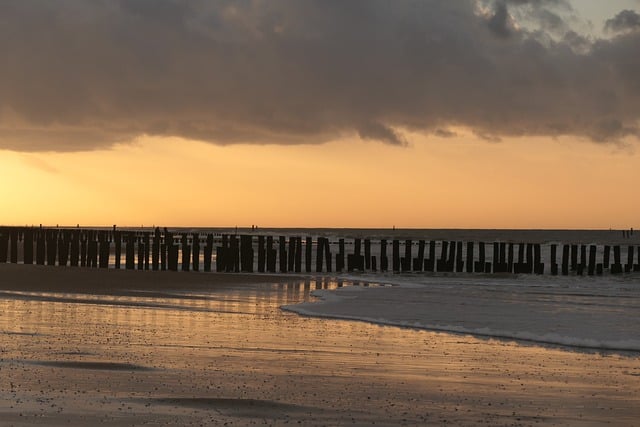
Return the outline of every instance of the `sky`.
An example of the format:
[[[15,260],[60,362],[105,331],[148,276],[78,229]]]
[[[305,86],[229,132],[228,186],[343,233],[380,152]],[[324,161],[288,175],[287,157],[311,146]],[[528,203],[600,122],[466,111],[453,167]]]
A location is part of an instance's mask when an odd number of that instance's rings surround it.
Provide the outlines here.
[[[640,228],[640,198],[635,194],[640,177],[640,0],[394,0],[284,0],[206,1],[149,0],[28,2],[11,0],[0,3],[0,199],[0,224],[193,226],[470,228]]]

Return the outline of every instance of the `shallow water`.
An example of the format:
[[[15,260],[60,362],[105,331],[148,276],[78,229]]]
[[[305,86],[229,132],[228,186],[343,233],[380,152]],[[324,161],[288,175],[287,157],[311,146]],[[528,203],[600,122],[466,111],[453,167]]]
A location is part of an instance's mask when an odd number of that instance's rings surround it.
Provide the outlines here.
[[[13,425],[112,424],[236,424],[301,422],[306,425],[347,424],[419,425],[449,422],[457,424],[584,425],[613,421],[619,425],[632,425],[640,416],[640,360],[616,355],[586,354],[484,339],[353,322],[308,318],[281,311],[279,306],[309,300],[313,290],[339,287],[335,280],[294,281],[282,284],[234,286],[208,292],[166,292],[159,296],[107,295],[11,292],[0,293],[0,417]]]

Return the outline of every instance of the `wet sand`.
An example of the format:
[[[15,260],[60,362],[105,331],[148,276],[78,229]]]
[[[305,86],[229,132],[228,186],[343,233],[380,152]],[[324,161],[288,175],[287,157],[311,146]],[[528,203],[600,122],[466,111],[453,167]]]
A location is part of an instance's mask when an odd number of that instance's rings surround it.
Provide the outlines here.
[[[280,310],[280,306],[310,299],[312,290],[337,286],[335,280],[276,276],[105,271],[0,264],[0,421],[7,425],[282,425],[286,424],[319,425],[637,425],[640,415],[640,358],[614,354],[600,354],[353,322],[303,317]]]

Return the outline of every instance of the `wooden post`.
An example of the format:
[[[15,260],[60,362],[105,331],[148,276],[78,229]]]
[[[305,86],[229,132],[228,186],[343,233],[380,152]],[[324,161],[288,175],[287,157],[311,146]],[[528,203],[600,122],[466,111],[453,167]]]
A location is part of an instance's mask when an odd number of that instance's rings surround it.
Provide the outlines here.
[[[240,243],[241,247],[240,251],[241,255],[241,271],[243,272],[252,273],[254,270],[253,262],[254,258],[253,241],[253,237],[249,235],[242,235],[240,238]]]
[[[364,239],[364,270],[367,271],[371,269],[371,243],[370,239]]]
[[[99,267],[104,269],[108,268],[109,264],[110,250],[110,242],[107,233],[102,230],[99,235]]]
[[[173,239],[172,234],[164,227],[162,239],[160,246],[160,270],[165,271],[168,266],[168,250],[170,243]]]
[[[456,261],[456,272],[462,272],[464,271],[463,250],[463,243],[459,240],[456,244],[457,249],[456,250],[457,254]]]
[[[449,245],[448,241],[442,241],[441,253],[440,257],[437,261],[437,272],[443,272],[447,271],[447,267],[448,245]]]
[[[130,231],[126,233],[125,263],[125,268],[132,271],[135,267],[135,233]]]
[[[70,258],[70,266],[75,267],[79,267],[80,245],[80,229],[74,229],[71,235]]]
[[[423,240],[419,240],[418,245],[418,252],[417,257],[413,259],[413,270],[416,271],[423,271],[424,264],[425,246],[425,241]]]
[[[160,266],[160,254],[161,236],[160,227],[155,227],[152,245],[152,271],[158,271]]]
[[[327,272],[332,272],[332,255],[330,249],[330,241],[327,237],[324,240],[324,252]]]
[[[46,233],[41,227],[36,233],[36,265],[44,265],[46,258]],[[6,257],[7,243],[6,239],[3,245],[5,251],[4,262],[6,262]]]
[[[214,237],[212,233],[208,233],[206,239],[206,245],[204,249],[204,272],[212,272],[212,259],[213,251]],[[263,267],[262,272],[264,272],[264,262]],[[263,244],[264,242],[264,236],[263,238]]]
[[[34,248],[33,231],[29,229],[25,229],[23,235],[23,252],[24,254],[23,259],[23,263],[29,265],[33,264],[34,258]]]
[[[287,267],[287,268],[289,272],[293,272],[295,269],[296,244],[296,238],[292,236],[290,236],[288,240]]]
[[[571,271],[575,271],[577,270],[578,262],[578,246],[574,244],[575,245],[571,245]]]
[[[200,238],[199,233],[195,232],[197,233],[192,233],[192,246],[191,253],[192,251],[191,262],[193,271],[197,272],[200,271]]]
[[[150,232],[146,231],[143,233],[144,247],[144,268],[145,270],[149,270],[149,261],[151,249],[150,244],[151,246],[150,237]]]
[[[597,249],[595,245],[590,245],[589,250],[588,274],[588,275],[592,277],[595,273],[596,263],[596,249]]]
[[[388,267],[387,246],[387,240],[385,239],[381,239],[380,246],[381,244],[380,255],[380,269],[383,273],[384,272],[388,271]]]
[[[312,270],[312,254],[313,244],[312,237],[308,236],[307,236],[305,240],[305,271],[309,274]],[[342,238],[342,246],[344,249],[344,241]],[[343,259],[342,264],[343,266],[344,264],[344,257]],[[341,271],[343,270],[338,270]]]
[[[586,247],[583,243],[581,246],[580,244],[580,261],[577,267],[577,273],[578,275],[582,275],[584,274],[584,270],[587,264]]]
[[[88,254],[89,254],[88,258],[90,267],[94,268],[98,268],[98,248],[97,235],[97,231],[92,230],[89,232],[88,249]]]
[[[403,259],[402,260],[401,264],[401,268],[403,272],[411,271],[412,255],[412,240],[407,239],[406,241],[405,239],[405,254]]]
[[[604,247],[603,260],[603,268],[605,269],[609,269],[610,263],[610,256],[611,248],[609,245],[605,245]]]
[[[629,272],[633,271],[634,251],[634,246],[629,245],[628,248],[627,257],[628,255],[627,263],[625,266],[625,272],[629,273]]]
[[[478,261],[475,262],[474,267],[474,271],[480,273],[484,273],[485,271],[485,243],[483,242],[479,242],[478,245],[479,254],[478,255]]]
[[[569,245],[565,244],[563,245],[562,266],[562,275],[566,275],[565,276],[569,274],[569,253],[570,249]]]
[[[507,269],[508,273],[513,273],[514,253],[514,244],[509,242],[508,247],[508,252]]]
[[[0,263],[6,263],[8,259],[8,250],[9,236],[7,233],[5,228],[0,228]],[[39,251],[41,246],[38,240],[37,250]]]
[[[17,251],[18,245],[18,237],[19,239],[18,231],[14,228],[12,228],[10,234],[10,259],[11,263],[16,264],[17,264],[18,260],[18,255]]]
[[[174,240],[174,237],[172,233],[168,233],[168,239],[165,234],[165,244],[167,252],[167,270],[176,272],[178,271],[179,251],[179,247]]]
[[[258,239],[258,267],[257,265],[258,272],[263,273],[265,272],[266,257],[265,244],[265,236],[259,234]]]
[[[399,245],[399,240],[395,239],[392,242],[392,262],[393,272],[399,272],[400,270],[400,266]]]
[[[449,257],[446,264],[447,266],[447,272],[453,272],[455,267],[456,251],[456,242],[452,241],[449,244]]]
[[[287,271],[287,260],[286,241],[286,237],[284,236],[280,236],[279,239],[279,262],[280,272],[282,273],[286,273]]]
[[[534,258],[533,265],[534,273],[540,275],[544,274],[544,263],[541,262],[541,245],[539,244],[535,244],[533,245],[534,253]]]
[[[294,271],[299,274],[302,270],[302,237],[296,237],[295,240],[295,246],[294,267]]]
[[[239,247],[239,243],[237,235],[231,235],[229,237],[231,256],[230,261],[231,259],[231,270],[227,271],[232,271],[237,273],[240,272],[240,264]]]
[[[551,244],[550,249],[551,250],[550,257],[551,274],[554,275],[558,275],[557,253],[557,244]]]
[[[267,267],[267,271],[272,273],[276,273],[276,266],[277,250],[273,248],[273,236],[267,236],[266,259]]]
[[[613,248],[614,256],[614,262],[611,266],[611,273],[614,274],[618,274],[622,273],[622,269],[620,251],[620,246],[616,244]]]
[[[338,242],[339,247],[338,248],[338,252],[336,256],[336,272],[340,272],[344,271],[345,265],[345,240],[344,238],[340,238]]]
[[[324,248],[324,238],[322,237],[318,237],[317,239],[316,250],[316,272],[320,273],[320,272],[324,271],[322,269],[323,262]]]
[[[501,272],[500,257],[500,252],[499,243],[494,241],[493,246],[493,253],[492,262],[494,274],[495,273]]]
[[[181,250],[182,254],[181,267],[181,271],[186,272],[190,270],[191,252],[191,248],[188,241],[188,236],[184,232],[181,236]]]
[[[57,230],[47,230],[47,265],[56,266],[57,246],[58,234]]]
[[[474,242],[470,241],[469,240],[466,244],[467,253],[466,260],[466,272],[469,273],[473,273],[474,263]]]

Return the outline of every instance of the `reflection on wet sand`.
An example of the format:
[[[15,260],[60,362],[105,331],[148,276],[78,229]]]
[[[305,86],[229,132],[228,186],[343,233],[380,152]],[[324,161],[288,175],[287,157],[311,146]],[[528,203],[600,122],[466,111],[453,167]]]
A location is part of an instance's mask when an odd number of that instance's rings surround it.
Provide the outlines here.
[[[279,307],[311,299],[313,290],[355,285],[350,282],[311,278],[278,283],[228,286],[206,290],[131,291],[109,294],[3,291],[0,295],[0,337],[1,343],[0,412],[5,421],[18,424],[91,424],[105,421],[114,425],[216,423],[233,422],[237,424],[302,422],[306,425],[351,424],[461,424],[578,425],[582,422],[596,424],[614,420],[621,425],[632,425],[640,416],[640,360],[613,355],[595,355],[467,337],[341,321],[307,318],[281,311]]]

